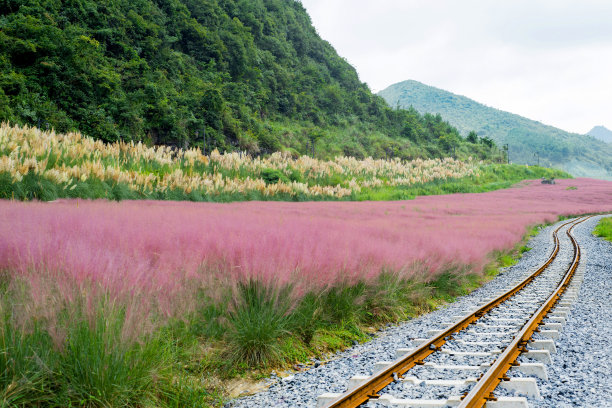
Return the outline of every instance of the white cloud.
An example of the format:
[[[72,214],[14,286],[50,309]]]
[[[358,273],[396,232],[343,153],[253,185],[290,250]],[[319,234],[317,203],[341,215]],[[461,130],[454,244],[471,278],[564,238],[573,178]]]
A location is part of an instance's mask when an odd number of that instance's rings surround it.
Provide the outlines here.
[[[358,71],[362,78],[375,92],[402,80],[413,79],[469,97],[483,103],[571,131],[584,133],[600,123],[612,130],[612,29],[612,1],[531,0],[377,0],[301,0],[321,36],[332,44]]]

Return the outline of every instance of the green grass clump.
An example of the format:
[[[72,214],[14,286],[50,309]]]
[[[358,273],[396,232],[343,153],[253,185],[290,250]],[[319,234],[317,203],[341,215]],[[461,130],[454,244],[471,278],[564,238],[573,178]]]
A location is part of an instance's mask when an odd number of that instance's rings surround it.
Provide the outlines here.
[[[6,304],[0,306],[0,407],[19,407],[34,406],[51,401],[54,384],[52,372],[48,365],[55,358],[52,341],[48,334],[38,326],[29,330],[19,327],[13,319]]]
[[[448,272],[430,282],[421,282],[405,279],[391,272],[383,273],[373,281],[361,281],[339,284],[324,291],[307,293],[296,300],[292,300],[291,288],[286,287],[279,289],[259,281],[251,281],[237,285],[227,310],[219,306],[212,307],[209,299],[202,304],[202,311],[195,312],[197,317],[189,323],[192,333],[223,342],[222,351],[215,357],[218,361],[211,363],[225,376],[232,376],[244,373],[251,369],[259,369],[302,361],[313,355],[317,356],[326,351],[333,351],[367,339],[367,328],[397,322],[431,309],[443,301],[447,301],[472,289],[479,279],[476,274],[463,274],[450,268]],[[209,323],[201,322],[205,316],[224,323],[226,332],[217,338],[212,332],[202,331],[201,327],[208,327]]]
[[[166,359],[163,347],[152,337],[141,343],[127,339],[124,334],[125,313],[112,307],[100,306],[91,320],[83,316],[70,316],[72,323],[67,324],[66,340],[60,353],[56,372],[61,374],[61,386],[57,398],[68,407],[78,401],[79,405],[92,406],[137,406],[154,399],[156,377],[162,374]]]
[[[14,307],[25,301],[20,295],[8,290],[6,285],[0,285],[0,407],[130,407],[137,408],[151,406],[184,407],[208,407],[215,401],[220,401],[219,395],[202,381],[197,381],[180,368],[182,345],[164,329],[150,335],[131,338],[126,322],[126,314],[122,308],[112,307],[107,303],[92,307],[90,315],[80,300],[61,311],[56,325],[50,325],[44,320],[18,318],[20,312]],[[59,327],[63,332],[59,338],[53,326]]]
[[[283,361],[280,338],[287,333],[289,321],[288,313],[291,307],[290,287],[279,289],[258,281],[249,281],[245,283],[239,283],[227,316],[228,326],[227,340],[229,348],[228,352],[230,361],[235,364],[240,363],[253,367],[260,366],[266,367]]]
[[[499,258],[500,267],[506,267],[514,265],[518,262],[517,261],[513,256],[509,255],[504,255]]]
[[[601,237],[607,240],[612,242],[612,218],[608,217],[606,218],[602,218],[596,227],[594,231],[594,235]]]

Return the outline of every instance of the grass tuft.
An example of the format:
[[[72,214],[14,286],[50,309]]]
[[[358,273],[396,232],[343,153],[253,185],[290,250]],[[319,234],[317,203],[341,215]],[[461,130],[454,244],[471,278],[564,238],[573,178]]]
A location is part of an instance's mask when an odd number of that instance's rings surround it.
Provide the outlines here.
[[[605,239],[612,242],[612,217],[608,217],[606,218],[602,218],[594,230],[594,235]]]
[[[407,317],[407,310],[406,305],[410,303],[408,297],[414,288],[412,282],[406,280],[402,280],[397,274],[387,272],[379,275],[375,283],[369,289],[366,302],[366,308],[368,316],[368,320],[372,323],[396,322]]]
[[[37,326],[28,331],[16,324],[12,317],[7,305],[0,305],[0,407],[17,407],[36,406],[50,401],[52,397],[53,385],[51,371],[47,365],[48,361],[54,356],[51,337]]]
[[[339,324],[342,326],[352,326],[361,321],[364,313],[364,308],[368,287],[364,281],[353,284],[343,284],[341,283],[337,286],[329,288],[321,295],[322,317],[326,322],[333,324]]]
[[[266,367],[280,363],[284,360],[281,346],[281,337],[288,333],[290,319],[289,314],[292,304],[290,286],[279,289],[255,280],[251,280],[244,283],[239,283],[227,316],[228,330],[227,334],[228,352],[229,361],[233,364],[242,363],[248,366],[257,366]]]
[[[307,293],[301,300],[291,315],[289,326],[291,332],[299,337],[304,344],[310,345],[317,328],[318,323],[322,313],[321,297],[312,293]]]
[[[62,376],[62,385],[60,396],[67,406],[76,401],[82,406],[136,406],[153,398],[154,379],[164,362],[163,348],[153,338],[141,343],[126,339],[124,334],[125,312],[110,305],[101,305],[96,311],[92,320],[78,312],[67,314],[68,319],[66,339],[60,357],[58,369]]]

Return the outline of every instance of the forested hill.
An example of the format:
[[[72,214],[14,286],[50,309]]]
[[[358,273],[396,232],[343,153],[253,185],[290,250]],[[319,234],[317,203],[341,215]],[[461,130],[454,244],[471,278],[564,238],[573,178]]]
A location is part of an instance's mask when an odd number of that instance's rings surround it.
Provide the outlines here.
[[[292,0],[86,0],[0,0],[0,120],[53,128],[63,132],[75,129],[102,140],[143,140],[155,143],[203,146],[205,129],[207,149],[231,150],[242,149],[256,154],[291,148],[295,153],[314,152],[319,156],[346,155],[383,157],[390,154],[404,157],[467,156],[490,158],[497,150],[486,144],[470,144],[461,139],[457,130],[433,115],[422,116],[414,110],[392,110],[360,80],[354,68],[338,55],[329,43],[319,38],[301,2]]]
[[[575,134],[516,115],[486,106],[468,98],[417,82],[410,80],[392,85],[379,93],[392,106],[413,107],[420,112],[428,112],[439,114],[446,120],[459,129],[462,134],[467,135],[469,131],[475,130],[480,137],[490,137],[499,145],[508,144],[510,149],[510,159],[516,163],[536,164],[539,156],[540,164],[561,168],[575,175],[608,179],[612,179],[612,146],[589,136]]]

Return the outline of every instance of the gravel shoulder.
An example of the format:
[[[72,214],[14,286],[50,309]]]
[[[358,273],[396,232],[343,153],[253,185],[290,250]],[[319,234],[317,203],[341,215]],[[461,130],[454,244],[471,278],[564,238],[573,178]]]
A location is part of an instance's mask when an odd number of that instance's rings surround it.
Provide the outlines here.
[[[593,236],[592,232],[601,217],[595,217],[574,228],[574,234],[583,251],[583,260],[585,267],[585,277],[580,289],[578,299],[572,308],[562,332],[556,343],[557,353],[552,356],[553,363],[548,366],[549,381],[539,383],[540,391],[543,399],[539,401],[533,400],[529,401],[530,407],[545,408],[594,407],[607,408],[612,407],[612,243]]]
[[[568,321],[557,344],[557,353],[553,357],[553,364],[548,367],[549,382],[539,384],[543,400],[530,402],[530,406],[545,407],[612,407],[612,265],[612,244],[590,234],[600,217],[594,217],[574,229],[574,234],[586,254],[582,261],[586,263],[585,279],[580,291],[580,296],[573,308]],[[552,232],[561,222],[544,229],[527,244],[532,250],[525,253],[517,264],[503,270],[495,279],[453,303],[427,314],[381,331],[370,341],[335,354],[331,359],[315,368],[283,378],[273,377],[267,380],[273,384],[265,391],[228,402],[225,407],[316,407],[316,396],[328,392],[345,392],[350,376],[372,374],[375,362],[394,359],[395,349],[411,347],[411,339],[425,338],[427,331],[444,327],[451,316],[463,314],[477,303],[519,282],[545,262],[553,247]]]

